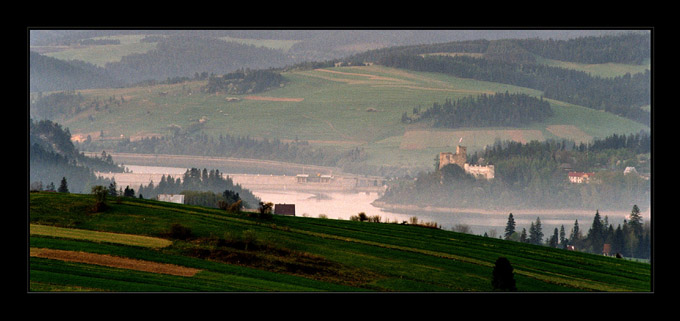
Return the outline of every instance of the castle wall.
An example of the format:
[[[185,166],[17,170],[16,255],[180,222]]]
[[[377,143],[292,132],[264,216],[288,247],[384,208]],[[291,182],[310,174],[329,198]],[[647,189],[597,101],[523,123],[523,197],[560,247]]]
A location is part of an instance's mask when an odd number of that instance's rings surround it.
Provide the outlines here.
[[[465,164],[464,167],[465,171],[470,174],[474,175],[477,177],[482,177],[488,180],[489,179],[493,179],[495,176],[495,170],[494,165],[482,166]]]
[[[441,169],[445,166],[451,164],[455,164],[459,166],[464,169],[467,173],[471,174],[479,178],[482,177],[488,179],[493,179],[495,176],[495,169],[493,165],[486,166],[472,165],[467,164],[466,147],[462,146],[457,146],[455,154],[450,152],[444,152],[440,153],[439,160],[439,169]]]

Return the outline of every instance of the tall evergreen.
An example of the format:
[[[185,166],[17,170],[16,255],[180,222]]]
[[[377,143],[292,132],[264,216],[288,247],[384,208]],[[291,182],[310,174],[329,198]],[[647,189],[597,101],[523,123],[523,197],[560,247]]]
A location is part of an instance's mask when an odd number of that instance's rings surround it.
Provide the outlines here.
[[[542,231],[542,227],[540,219],[538,216],[535,223],[532,222],[530,226],[529,235],[529,243],[539,245],[542,243],[543,237],[544,235]]]
[[[514,232],[515,234],[515,228],[516,224],[513,217],[512,213],[510,213],[508,219],[505,230],[505,232],[504,237],[507,241]]]
[[[575,220],[574,226],[573,226],[571,234],[569,240],[570,238],[570,242],[572,245],[576,245],[581,240],[582,236],[579,226],[578,221],[579,220]]]
[[[591,228],[588,233],[587,239],[591,249],[592,253],[601,253],[603,249],[604,241],[604,234],[605,232],[603,222],[601,218],[598,210],[596,210],[596,213],[592,223]]]
[[[642,217],[640,213],[640,211],[637,205],[634,205],[631,212],[630,217],[628,224],[630,225],[634,232],[638,237],[642,235]]]
[[[58,189],[58,192],[61,193],[69,193],[69,192],[66,179],[64,176],[61,181],[60,186]]]
[[[548,244],[550,247],[557,248],[559,237],[557,227],[556,229],[555,227],[553,236],[549,239],[549,244]]]

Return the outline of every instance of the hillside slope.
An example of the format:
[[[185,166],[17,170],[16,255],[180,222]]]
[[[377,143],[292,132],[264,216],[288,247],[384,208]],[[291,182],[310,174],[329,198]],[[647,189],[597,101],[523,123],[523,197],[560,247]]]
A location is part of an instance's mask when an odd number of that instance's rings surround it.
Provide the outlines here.
[[[651,265],[612,258],[463,234],[420,226],[279,216],[260,218],[245,213],[229,214],[219,210],[129,198],[107,200],[107,211],[95,213],[91,210],[94,200],[91,195],[45,193],[30,193],[29,291],[200,292],[240,292],[257,291],[312,292],[394,291],[401,292],[492,292],[491,280],[494,263],[501,256],[511,261],[518,290],[533,292],[587,291],[642,292],[651,291]]]
[[[540,97],[541,91],[504,84],[454,77],[436,73],[417,72],[379,66],[337,67],[285,72],[281,74],[287,81],[285,86],[256,95],[251,94],[235,95],[201,93],[206,81],[198,81],[133,88],[81,91],[88,107],[91,101],[107,101],[114,97],[114,103],[107,103],[104,108],[85,108],[78,114],[63,119],[62,124],[70,129],[74,136],[84,140],[87,135],[97,139],[103,129],[107,139],[123,135],[133,141],[145,137],[172,135],[176,129],[203,133],[213,137],[224,135],[271,139],[276,138],[288,143],[297,139],[309,142],[313,146],[338,150],[349,150],[359,147],[365,149],[366,157],[362,163],[354,165],[354,169],[372,169],[372,174],[391,174],[378,172],[381,166],[410,170],[412,175],[419,170],[430,169],[433,157],[440,152],[453,150],[461,137],[471,153],[499,140],[513,140],[525,143],[531,140],[566,139],[582,142],[611,135],[636,133],[649,127],[612,114],[549,99],[554,115],[545,120],[522,127],[501,127],[433,128],[401,122],[402,114],[418,107],[429,108],[433,103],[470,96],[508,92]]]

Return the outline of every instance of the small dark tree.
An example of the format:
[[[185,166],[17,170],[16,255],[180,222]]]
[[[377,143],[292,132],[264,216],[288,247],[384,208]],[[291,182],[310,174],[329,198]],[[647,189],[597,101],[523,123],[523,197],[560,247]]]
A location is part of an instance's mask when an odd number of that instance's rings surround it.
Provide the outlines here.
[[[549,239],[549,243],[548,244],[550,247],[557,248],[559,238],[558,233],[558,229],[556,228],[555,227],[553,236]]]
[[[268,219],[273,217],[272,215],[272,211],[273,203],[269,202],[265,203],[260,201],[259,205],[260,205],[258,209],[259,211],[259,217],[264,219]]]
[[[95,204],[93,210],[96,213],[104,210],[106,206],[105,203],[108,194],[108,190],[104,187],[100,185],[92,187],[92,194],[94,195],[95,199]]]
[[[504,257],[500,257],[496,260],[493,272],[492,284],[494,291],[517,291],[514,276],[513,268],[510,263],[508,259]]]
[[[69,193],[69,192],[66,179],[64,176],[61,181],[60,186],[58,190],[59,193]]]
[[[134,189],[132,189],[128,186],[127,185],[123,193],[123,196],[128,197],[134,197],[135,191],[134,193]]]
[[[509,239],[511,235],[515,232],[515,222],[512,213],[509,214],[509,215],[507,224],[505,230],[504,238],[507,240]]]

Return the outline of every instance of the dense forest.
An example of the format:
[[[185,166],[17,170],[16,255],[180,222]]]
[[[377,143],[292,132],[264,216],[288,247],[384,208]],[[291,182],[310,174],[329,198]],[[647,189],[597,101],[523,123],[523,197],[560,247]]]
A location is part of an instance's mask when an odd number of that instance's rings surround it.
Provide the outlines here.
[[[558,41],[550,40],[509,40],[487,41],[482,40],[457,43],[390,48],[372,51],[347,58],[348,61],[367,61],[386,66],[424,72],[438,72],[460,77],[509,84],[543,91],[544,97],[613,113],[646,124],[650,123],[650,114],[639,107],[651,104],[651,71],[609,78],[595,77],[585,72],[536,63],[535,55],[543,54],[566,61],[589,63],[617,62],[622,63],[640,63],[650,58],[650,42],[649,35],[641,34],[629,34],[620,36],[592,37]],[[460,53],[456,55],[429,55],[428,53]],[[622,54],[624,48],[636,48]]]
[[[214,93],[219,92],[229,94],[237,94],[258,93],[269,89],[281,87],[284,83],[284,78],[279,73],[267,70],[240,70],[220,76],[211,75],[208,79],[208,83],[204,86],[203,90],[208,93]]]
[[[546,101],[523,94],[511,94],[507,92],[503,94],[488,95],[484,94],[476,97],[465,97],[455,101],[447,100],[442,104],[434,103],[432,107],[422,112],[418,108],[414,108],[414,114],[409,117],[405,112],[402,116],[402,122],[411,123],[421,121],[431,122],[434,127],[445,127],[450,128],[469,127],[504,126],[519,127],[524,126],[532,122],[540,121],[545,119],[553,114],[550,104]]]
[[[42,190],[46,186],[56,184],[66,178],[71,192],[88,192],[89,186],[108,184],[108,180],[94,176],[94,171],[104,171],[121,172],[122,168],[113,163],[112,159],[104,155],[100,158],[96,157],[87,157],[75,147],[71,141],[71,136],[68,129],[64,129],[58,124],[47,120],[35,121],[30,118],[29,127],[29,180],[32,189]]]
[[[453,164],[428,172],[421,172],[414,178],[398,179],[391,182],[381,201],[398,204],[408,204],[466,208],[580,208],[584,209],[601,208],[623,209],[636,204],[647,206],[650,200],[650,181],[644,175],[624,175],[625,167],[634,166],[639,173],[650,173],[649,155],[650,151],[649,134],[643,133],[625,136],[616,135],[588,144],[577,145],[573,142],[548,140],[544,142],[533,141],[525,144],[510,141],[498,142],[492,147],[468,156],[468,164],[494,165],[496,174],[493,180],[477,180],[458,166]],[[572,184],[567,178],[568,171],[595,172],[591,184]]]

